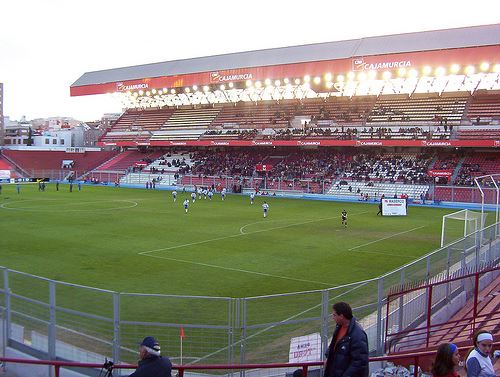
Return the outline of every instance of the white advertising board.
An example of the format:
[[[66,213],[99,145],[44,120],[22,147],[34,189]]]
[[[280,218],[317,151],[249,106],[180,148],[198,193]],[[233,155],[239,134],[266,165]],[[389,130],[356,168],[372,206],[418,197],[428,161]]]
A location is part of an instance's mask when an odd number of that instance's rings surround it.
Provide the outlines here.
[[[382,212],[383,216],[407,216],[406,200],[404,199],[382,199]]]

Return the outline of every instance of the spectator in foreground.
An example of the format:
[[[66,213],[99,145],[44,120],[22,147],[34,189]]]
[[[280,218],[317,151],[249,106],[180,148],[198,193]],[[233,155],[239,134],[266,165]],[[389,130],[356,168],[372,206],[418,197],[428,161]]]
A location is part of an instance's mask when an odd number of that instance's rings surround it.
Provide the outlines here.
[[[460,361],[460,357],[458,349],[456,345],[452,343],[443,343],[438,347],[435,359],[432,368],[431,372],[433,377],[458,377],[457,369]]]
[[[356,321],[352,314],[352,310],[348,303],[342,302],[338,302],[333,305],[333,311],[332,316],[336,323],[336,328],[334,331],[331,342],[329,346],[325,363],[325,368],[324,377],[367,377],[369,373],[368,360],[368,341],[366,333]]]
[[[140,345],[139,354],[140,359],[136,371],[128,377],[171,377],[171,373],[172,365],[169,359],[161,356],[160,347],[159,343],[155,339],[154,337],[149,336],[144,339]]]
[[[469,353],[466,359],[466,363],[467,377],[491,377],[495,376],[495,373],[492,361],[490,357],[492,351],[493,341],[493,337],[491,333],[485,330],[479,330],[474,335],[473,340],[474,348]],[[497,351],[495,354],[495,361],[498,360]]]

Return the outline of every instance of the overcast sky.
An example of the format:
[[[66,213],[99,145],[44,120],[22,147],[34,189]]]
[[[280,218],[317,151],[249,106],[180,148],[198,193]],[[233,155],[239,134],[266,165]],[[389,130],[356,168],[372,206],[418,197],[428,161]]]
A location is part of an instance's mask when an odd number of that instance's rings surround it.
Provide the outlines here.
[[[121,104],[105,95],[70,97],[68,87],[85,72],[127,66],[227,53],[341,40],[391,34],[500,23],[500,0],[459,2],[446,0],[423,0],[411,2],[365,0],[349,1],[332,0],[328,1],[228,0],[221,1],[131,0],[2,0],[0,8],[0,82],[4,82],[4,115],[17,120],[24,114],[28,119],[53,116],[69,116],[83,121],[99,119],[104,112],[121,112]]]

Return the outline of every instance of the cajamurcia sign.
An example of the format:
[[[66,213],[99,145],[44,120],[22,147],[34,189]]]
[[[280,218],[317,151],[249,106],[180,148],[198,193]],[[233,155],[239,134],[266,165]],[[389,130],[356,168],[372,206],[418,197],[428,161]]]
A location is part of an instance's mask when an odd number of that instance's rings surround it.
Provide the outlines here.
[[[126,85],[122,82],[118,82],[120,83],[117,83],[117,91],[126,91],[133,90],[148,89],[149,87],[147,83],[142,83],[136,84]]]

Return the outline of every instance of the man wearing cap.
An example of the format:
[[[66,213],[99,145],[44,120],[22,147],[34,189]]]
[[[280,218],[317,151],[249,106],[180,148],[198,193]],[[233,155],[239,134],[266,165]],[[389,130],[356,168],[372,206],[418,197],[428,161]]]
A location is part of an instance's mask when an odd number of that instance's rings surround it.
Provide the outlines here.
[[[153,336],[148,336],[141,342],[139,355],[140,357],[136,371],[128,377],[171,377],[172,364],[168,358],[160,356],[160,346]]]

